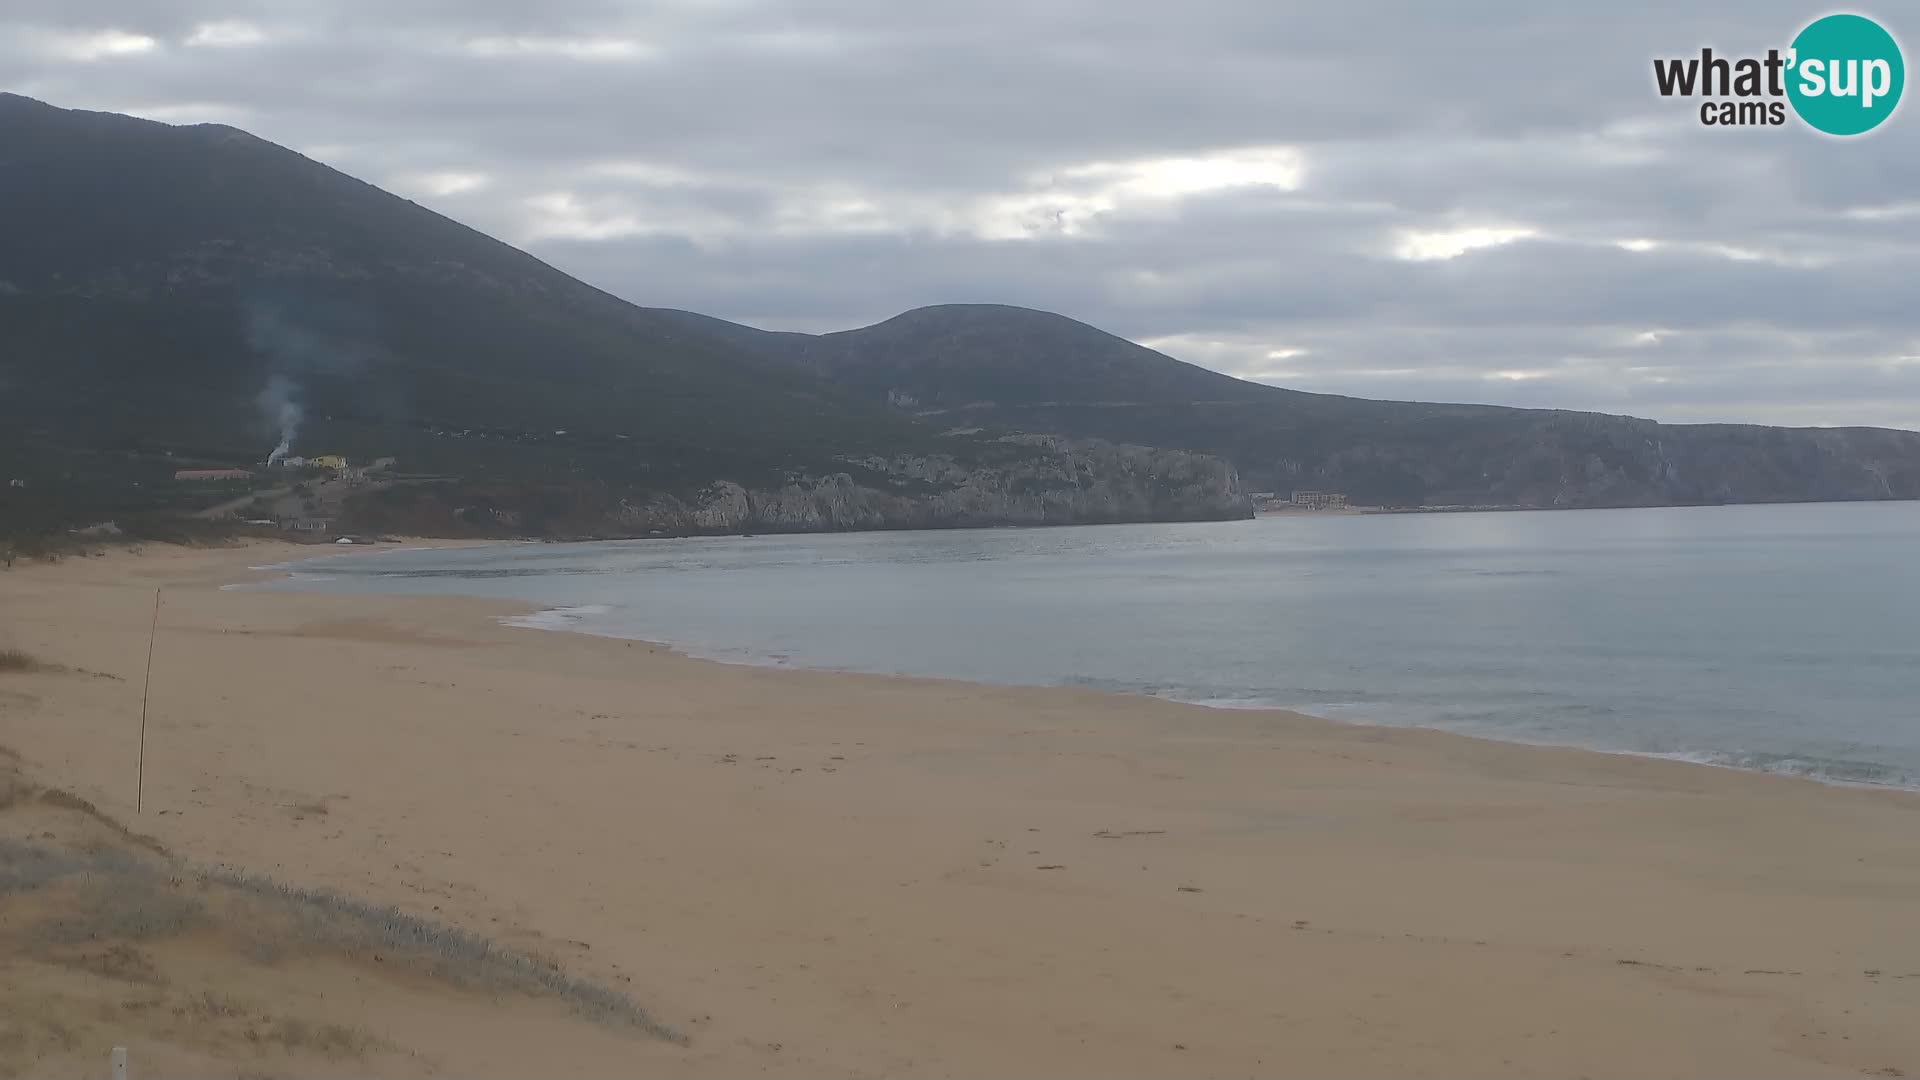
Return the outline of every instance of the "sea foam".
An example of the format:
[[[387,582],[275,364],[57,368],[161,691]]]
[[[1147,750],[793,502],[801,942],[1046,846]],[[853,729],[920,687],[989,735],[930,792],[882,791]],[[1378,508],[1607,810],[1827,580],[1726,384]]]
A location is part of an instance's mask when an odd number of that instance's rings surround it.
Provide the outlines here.
[[[613,610],[611,606],[602,604],[591,604],[547,609],[530,614],[501,617],[500,622],[504,625],[534,629],[564,631],[581,629],[579,624],[592,617],[609,613]]]

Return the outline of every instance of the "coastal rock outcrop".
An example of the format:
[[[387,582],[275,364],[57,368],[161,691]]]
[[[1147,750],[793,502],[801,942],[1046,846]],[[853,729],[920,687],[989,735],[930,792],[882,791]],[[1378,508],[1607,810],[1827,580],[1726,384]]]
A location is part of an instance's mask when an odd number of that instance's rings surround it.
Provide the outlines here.
[[[993,465],[968,467],[943,454],[848,459],[847,470],[824,475],[796,474],[777,487],[751,488],[730,480],[717,482],[690,497],[663,495],[641,502],[623,501],[609,522],[621,532],[827,531],[832,530],[1066,524],[1164,520],[1225,520],[1250,516],[1250,505],[1233,465],[1207,454],[1016,434],[999,440],[1010,453]]]

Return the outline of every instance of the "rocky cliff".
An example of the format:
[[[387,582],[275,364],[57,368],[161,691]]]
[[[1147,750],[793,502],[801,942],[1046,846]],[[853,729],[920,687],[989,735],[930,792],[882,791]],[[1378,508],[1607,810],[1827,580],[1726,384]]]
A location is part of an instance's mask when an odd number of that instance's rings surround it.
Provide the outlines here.
[[[1235,469],[1225,461],[1202,454],[1039,436],[1010,436],[998,441],[1021,452],[1000,465],[966,465],[945,454],[848,459],[848,471],[792,477],[777,489],[750,489],[732,481],[719,481],[692,497],[659,496],[639,503],[624,500],[608,517],[617,532],[776,532],[1009,525],[1043,525],[1172,520],[1222,520],[1248,517],[1251,510]]]
[[[342,525],[350,530],[428,535],[510,535],[586,539],[655,535],[1085,524],[1124,522],[1234,520],[1251,516],[1250,501],[1232,464],[1205,454],[1055,437],[1018,434],[960,439],[961,452],[843,458],[832,471],[795,470],[772,484],[723,479],[680,494],[640,489],[619,490],[595,483],[475,486],[463,481],[400,485],[366,492],[348,501]]]
[[[1502,410],[1491,416],[1436,407],[1391,424],[1369,419],[1335,435],[1310,429],[1298,433],[1279,428],[1256,433],[1252,423],[1215,428],[1259,441],[1274,456],[1248,466],[1248,483],[1262,489],[1319,488],[1351,492],[1362,501],[1402,505],[1500,505],[1552,508],[1920,498],[1920,434],[1886,429],[1789,429],[1742,425],[1666,425],[1647,420],[1586,413]]]

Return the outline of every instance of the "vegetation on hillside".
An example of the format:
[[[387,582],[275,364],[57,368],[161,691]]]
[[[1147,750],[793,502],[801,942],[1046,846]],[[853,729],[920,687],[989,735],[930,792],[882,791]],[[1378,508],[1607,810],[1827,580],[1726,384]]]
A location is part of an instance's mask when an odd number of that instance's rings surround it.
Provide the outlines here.
[[[1371,400],[1300,392],[1248,382],[1200,369],[1059,315],[996,305],[948,305],[919,309],[863,329],[819,336],[761,332],[682,312],[671,313],[685,325],[924,420],[950,425],[986,424],[1211,453],[1235,462],[1246,485],[1257,490],[1328,489],[1370,505],[1590,506],[1904,498],[1920,498],[1920,433],[1872,429],[1789,429],[1744,425],[1670,425],[1634,418],[1581,412]]]
[[[887,524],[993,521],[991,507],[1031,491],[1055,450],[996,437],[1017,430],[1211,454],[1235,465],[1208,491],[1087,503],[1078,471],[1051,501],[1073,520],[1106,520],[1150,506],[1153,516],[1212,518],[1239,489],[1328,488],[1372,504],[1607,505],[1920,496],[1920,436],[1894,432],[1789,432],[1770,428],[1674,427],[1590,414],[1355,400],[1261,386],[1195,367],[1058,315],[986,304],[923,308],[863,329],[827,335],[768,333],[685,312],[634,307],[464,226],[285,149],[223,125],[177,127],[111,114],[77,112],[2,93],[0,100],[0,454],[0,535],[42,534],[77,525],[204,509],[285,482],[268,473],[225,487],[174,480],[183,468],[259,468],[284,438],[293,454],[397,459],[422,490],[363,492],[344,502],[369,525],[542,535],[600,535],[644,506],[696,507],[731,484],[766,503],[842,481],[888,498]],[[938,481],[885,467],[868,476],[849,462],[951,461]],[[1115,457],[1088,454],[1123,471],[1091,478],[1116,491],[1140,484]],[[957,517],[924,511],[958,498],[974,509]],[[832,511],[825,522],[872,520]]]

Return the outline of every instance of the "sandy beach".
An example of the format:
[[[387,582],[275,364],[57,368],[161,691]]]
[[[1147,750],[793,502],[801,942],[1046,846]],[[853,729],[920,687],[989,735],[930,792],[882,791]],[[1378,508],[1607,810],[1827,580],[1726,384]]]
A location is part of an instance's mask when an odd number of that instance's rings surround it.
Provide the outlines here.
[[[457,997],[431,1009],[376,989],[333,1005],[400,1046],[415,1027],[459,1030],[460,1054],[418,1064],[459,1074],[925,1076],[1892,1076],[1920,1074],[1920,794],[1854,789],[1677,763],[1332,723],[1291,713],[1212,710],[1139,697],[718,665],[639,643],[501,625],[517,608],[487,601],[223,591],[307,550],[266,546],[205,550],[155,548],[0,571],[0,645],[64,669],[0,675],[0,741],[37,782],[69,790],[184,859],[350,894],[465,927],[622,989],[687,1042],[623,1036],[529,1040],[561,1023],[543,1004],[488,1003],[518,1021],[461,1024]],[[162,590],[148,720],[144,812],[134,812],[140,694],[156,587]]]

